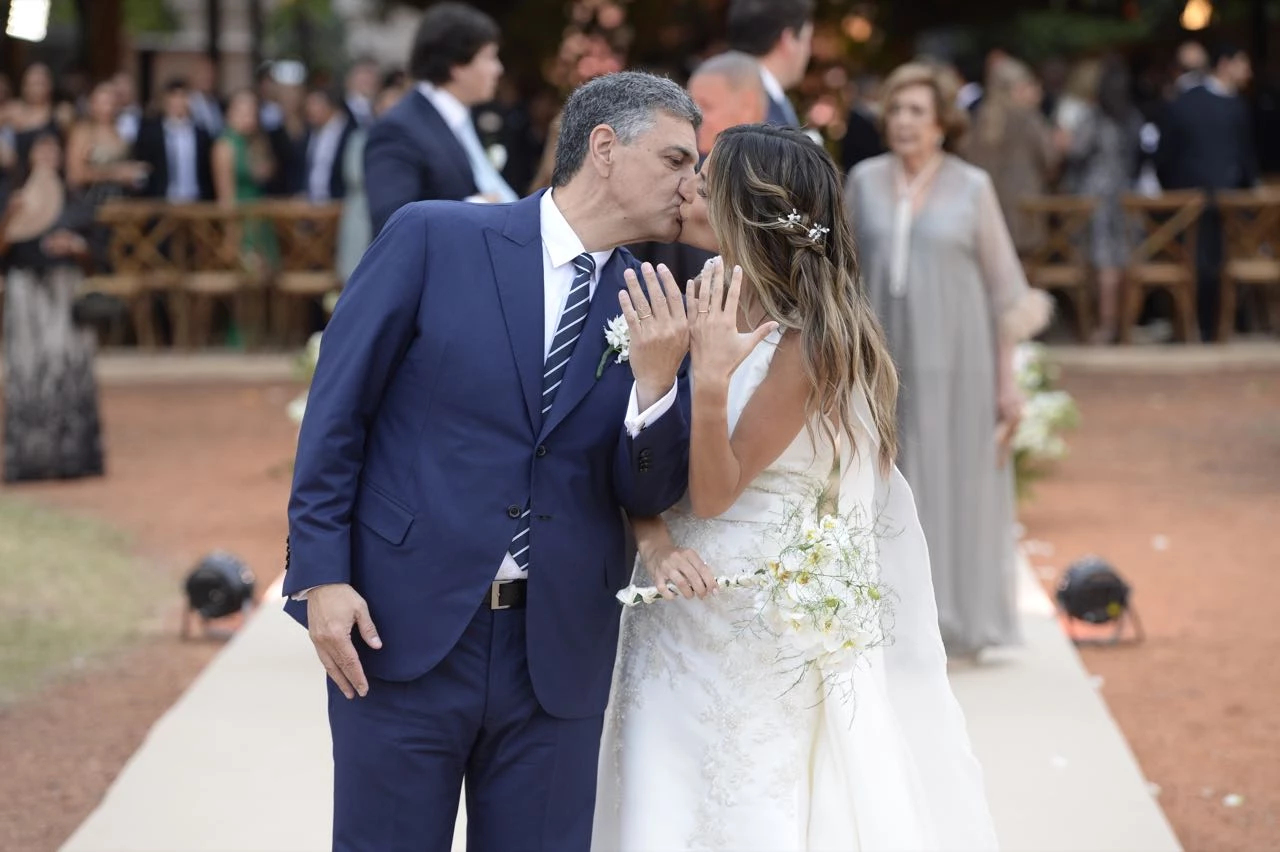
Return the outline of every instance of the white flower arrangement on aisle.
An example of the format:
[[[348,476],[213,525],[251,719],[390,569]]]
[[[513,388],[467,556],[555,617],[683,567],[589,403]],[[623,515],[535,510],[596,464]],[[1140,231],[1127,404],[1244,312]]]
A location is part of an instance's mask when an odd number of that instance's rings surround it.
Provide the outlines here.
[[[1044,465],[1065,458],[1068,447],[1062,433],[1078,426],[1080,417],[1078,407],[1069,393],[1054,388],[1057,372],[1049,361],[1044,345],[1029,342],[1019,345],[1014,354],[1015,378],[1025,398],[1022,418],[1013,437],[1012,444],[1015,468],[1015,480],[1019,496],[1026,497],[1030,492],[1030,483],[1045,474]]]
[[[300,378],[309,385],[314,375],[319,356],[322,332],[315,332],[310,336],[304,349],[297,359],[297,370]],[[286,410],[291,421],[300,426],[305,413],[308,393],[305,389],[289,403]],[[322,304],[327,315],[332,314],[338,298],[338,292],[332,292],[325,295]]]
[[[315,332],[310,337],[302,352],[297,359],[297,370],[301,378],[309,385],[314,375],[319,356],[322,332]],[[290,419],[297,424],[301,424],[305,412],[308,392],[304,390],[290,402],[287,409]]]
[[[619,364],[629,360],[630,340],[629,328],[624,315],[619,315],[608,321],[604,330],[607,348],[600,361],[596,373],[596,380],[601,377],[610,357],[616,355],[615,362]]]
[[[769,539],[775,544],[753,572],[715,578],[719,588],[747,588],[754,591],[748,627],[762,630],[779,640],[778,662],[795,675],[797,685],[807,672],[816,669],[827,687],[847,688],[850,681],[839,676],[853,670],[871,649],[890,643],[894,594],[879,578],[877,538],[883,533],[856,512],[846,516],[827,514],[815,522],[812,512],[796,506],[771,531]],[[631,586],[617,593],[618,600],[628,607],[660,601],[657,588]]]

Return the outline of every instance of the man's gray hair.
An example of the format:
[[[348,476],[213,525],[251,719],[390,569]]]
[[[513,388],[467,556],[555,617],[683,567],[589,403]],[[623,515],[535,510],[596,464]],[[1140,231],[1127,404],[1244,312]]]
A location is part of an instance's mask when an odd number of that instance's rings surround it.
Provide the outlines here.
[[[767,93],[764,87],[759,60],[749,54],[739,51],[728,51],[712,57],[698,65],[690,80],[705,76],[716,76],[726,80],[735,92],[750,91],[767,98]]]
[[[683,88],[669,79],[638,71],[623,71],[602,76],[585,83],[572,93],[563,108],[552,177],[552,187],[563,187],[576,175],[586,161],[591,133],[598,125],[611,126],[621,144],[628,145],[655,126],[658,113],[664,113],[689,122],[696,130],[702,119],[700,111]]]

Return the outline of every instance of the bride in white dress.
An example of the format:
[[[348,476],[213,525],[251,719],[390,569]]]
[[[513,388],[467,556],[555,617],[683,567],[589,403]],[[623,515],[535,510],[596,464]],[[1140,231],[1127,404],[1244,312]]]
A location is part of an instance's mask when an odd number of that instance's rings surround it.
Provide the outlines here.
[[[824,151],[796,130],[753,125],[725,131],[704,166],[697,200],[685,210],[684,240],[722,251],[731,276],[714,262],[689,293],[693,398],[689,495],[663,518],[635,521],[641,558],[634,583],[661,587],[667,599],[627,609],[601,754],[593,848],[599,852],[670,852],[674,850],[951,850],[973,852],[997,847],[978,764],[972,755],[962,713],[948,685],[925,544],[910,490],[894,465],[897,378],[878,325],[858,285],[854,244],[845,215],[838,171]],[[753,571],[768,552],[770,529],[788,508],[813,493],[823,493],[841,515],[857,509],[889,531],[878,539],[879,577],[896,594],[890,644],[872,650],[839,687],[851,687],[855,699],[844,700],[812,669],[800,681],[777,662],[777,640],[741,625],[751,615],[752,591],[715,588],[712,577]]]

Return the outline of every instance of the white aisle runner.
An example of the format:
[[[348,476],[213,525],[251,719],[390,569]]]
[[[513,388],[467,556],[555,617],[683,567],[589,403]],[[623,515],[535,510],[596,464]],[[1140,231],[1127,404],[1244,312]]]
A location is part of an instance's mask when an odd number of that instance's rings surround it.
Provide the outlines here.
[[[322,671],[305,633],[275,605],[260,611],[155,726],[97,809],[62,848],[67,852],[313,852],[329,849],[332,775]],[[1180,848],[1161,811],[1152,799],[1131,752],[1053,616],[1048,601],[1025,569],[1021,607],[1027,648],[1004,653],[983,667],[955,671],[953,681],[985,771],[994,816],[1005,852],[1173,852]],[[454,849],[462,849],[460,819]]]

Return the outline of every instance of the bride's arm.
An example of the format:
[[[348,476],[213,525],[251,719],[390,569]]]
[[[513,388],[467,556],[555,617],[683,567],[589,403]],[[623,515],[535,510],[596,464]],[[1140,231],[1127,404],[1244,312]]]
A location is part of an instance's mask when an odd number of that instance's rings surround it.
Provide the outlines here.
[[[690,498],[694,514],[703,518],[719,516],[732,506],[755,477],[782,454],[804,427],[806,420],[807,383],[803,370],[798,334],[784,334],[770,364],[768,374],[750,399],[731,436],[728,427],[728,386],[732,371],[724,372],[721,358],[705,357],[700,360],[696,351],[693,360],[693,390],[689,478]],[[720,349],[723,343],[707,341],[711,350]]]
[[[637,547],[640,559],[659,592],[664,598],[671,599],[676,597],[667,584],[674,585],[687,599],[694,596],[703,597],[715,590],[716,586],[713,574],[694,550],[676,547],[669,528],[663,517],[633,518],[631,522],[637,542]]]

